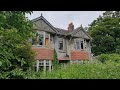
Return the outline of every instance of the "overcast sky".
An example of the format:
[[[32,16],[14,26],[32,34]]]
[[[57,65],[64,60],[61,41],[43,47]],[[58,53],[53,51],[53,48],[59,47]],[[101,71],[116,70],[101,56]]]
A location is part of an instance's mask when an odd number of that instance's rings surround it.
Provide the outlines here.
[[[67,29],[69,23],[72,22],[73,22],[75,28],[79,27],[82,23],[83,28],[84,27],[87,27],[88,25],[89,24],[98,17],[100,16],[98,15],[102,15],[103,11],[32,11],[34,12],[30,15],[26,15],[30,20],[34,19],[40,16],[41,14],[42,12],[42,14],[48,21],[50,23],[55,27],[61,28],[63,29]]]

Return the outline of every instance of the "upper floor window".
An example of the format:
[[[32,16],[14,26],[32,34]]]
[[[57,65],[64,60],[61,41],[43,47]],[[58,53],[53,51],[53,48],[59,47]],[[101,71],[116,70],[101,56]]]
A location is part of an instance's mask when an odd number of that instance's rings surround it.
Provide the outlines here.
[[[46,33],[45,36],[45,46],[48,47],[49,45],[49,34]]]
[[[75,40],[75,44],[74,42],[75,45],[74,46],[76,50],[83,50],[83,41],[79,40]]]
[[[39,32],[41,33],[36,32],[34,37],[32,41],[32,45],[46,46],[47,48],[49,45],[49,40],[50,38],[48,33],[44,32]]]
[[[80,48],[80,43],[77,39],[75,43],[76,43],[76,49],[79,50]]]
[[[63,50],[63,39],[59,40],[59,44],[58,42],[59,47],[58,45],[59,50]]]
[[[43,45],[44,43],[44,38],[43,34],[40,34],[39,39],[39,45]]]
[[[83,41],[81,41],[81,49],[83,49]]]

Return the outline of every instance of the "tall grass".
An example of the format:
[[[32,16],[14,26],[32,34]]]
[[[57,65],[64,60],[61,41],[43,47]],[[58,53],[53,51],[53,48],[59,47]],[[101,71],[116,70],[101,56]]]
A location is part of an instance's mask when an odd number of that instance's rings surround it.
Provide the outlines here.
[[[49,72],[43,72],[27,71],[25,72],[19,69],[16,69],[12,71],[8,72],[0,73],[0,78],[3,79],[120,79],[120,55],[113,54],[109,54],[107,55],[102,55],[98,56],[97,60],[89,61],[83,62],[85,63],[77,64],[67,64],[66,67],[60,66],[59,64],[56,68],[55,67],[53,71]]]
[[[115,63],[107,62],[107,64],[99,63],[87,63],[79,65],[77,64],[70,65],[66,68],[64,68],[54,71],[50,73],[47,73],[45,79],[120,79],[120,64]]]

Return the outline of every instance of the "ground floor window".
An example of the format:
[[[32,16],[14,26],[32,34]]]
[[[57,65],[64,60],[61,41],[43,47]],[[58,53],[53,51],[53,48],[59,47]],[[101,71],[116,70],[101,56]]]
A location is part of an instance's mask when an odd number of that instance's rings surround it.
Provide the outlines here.
[[[36,65],[35,69],[36,67],[36,71],[47,71],[47,70],[51,71],[52,69],[52,61],[50,60],[37,60],[35,65]]]

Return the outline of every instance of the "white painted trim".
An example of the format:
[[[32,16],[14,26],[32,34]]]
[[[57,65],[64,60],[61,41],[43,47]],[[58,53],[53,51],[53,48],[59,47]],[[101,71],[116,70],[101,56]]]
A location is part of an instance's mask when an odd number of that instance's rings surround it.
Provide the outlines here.
[[[44,71],[46,71],[46,60],[44,60]]]
[[[39,69],[39,60],[37,60],[36,63],[36,70],[38,73]]]
[[[51,71],[51,60],[49,60],[49,71]]]
[[[43,34],[44,38],[43,41],[43,45],[45,48],[45,31]]]

